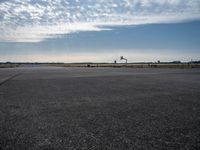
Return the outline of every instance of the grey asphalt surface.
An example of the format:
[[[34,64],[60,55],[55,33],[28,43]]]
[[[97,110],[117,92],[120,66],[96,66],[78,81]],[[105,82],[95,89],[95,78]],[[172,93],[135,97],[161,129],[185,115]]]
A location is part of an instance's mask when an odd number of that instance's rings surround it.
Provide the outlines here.
[[[0,150],[33,150],[37,149],[48,150],[57,150],[92,149],[106,150],[145,149],[174,149],[189,150],[200,149],[200,69],[153,69],[113,68],[69,68],[36,66],[37,67],[23,67],[8,69],[0,69]]]

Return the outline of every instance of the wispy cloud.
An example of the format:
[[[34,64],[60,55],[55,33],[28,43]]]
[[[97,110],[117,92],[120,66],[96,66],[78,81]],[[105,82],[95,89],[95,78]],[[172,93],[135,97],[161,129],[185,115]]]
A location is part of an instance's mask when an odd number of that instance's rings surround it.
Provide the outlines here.
[[[39,42],[58,35],[81,31],[98,31],[105,30],[105,28],[101,26],[126,25],[136,25],[154,23],[171,23],[185,21],[187,20],[200,19],[200,0],[127,0],[54,0],[0,0],[0,41],[15,42]]]

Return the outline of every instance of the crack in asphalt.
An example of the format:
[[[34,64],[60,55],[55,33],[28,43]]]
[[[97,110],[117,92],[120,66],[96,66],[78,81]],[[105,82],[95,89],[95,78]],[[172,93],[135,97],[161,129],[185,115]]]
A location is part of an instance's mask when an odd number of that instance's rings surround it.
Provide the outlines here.
[[[4,84],[10,80],[20,75],[22,73],[18,73],[16,74],[15,74],[11,76],[4,80],[5,81],[0,82],[0,86]]]

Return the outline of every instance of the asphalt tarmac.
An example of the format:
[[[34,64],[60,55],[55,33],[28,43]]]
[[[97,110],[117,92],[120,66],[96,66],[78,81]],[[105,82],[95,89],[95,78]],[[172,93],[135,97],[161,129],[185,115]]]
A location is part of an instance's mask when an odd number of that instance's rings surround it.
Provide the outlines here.
[[[145,149],[149,150],[154,149],[174,149],[189,150],[200,149],[200,69],[156,69],[110,68],[70,68],[35,66],[29,67],[23,67],[8,69],[0,69],[0,150],[77,150],[120,150]]]

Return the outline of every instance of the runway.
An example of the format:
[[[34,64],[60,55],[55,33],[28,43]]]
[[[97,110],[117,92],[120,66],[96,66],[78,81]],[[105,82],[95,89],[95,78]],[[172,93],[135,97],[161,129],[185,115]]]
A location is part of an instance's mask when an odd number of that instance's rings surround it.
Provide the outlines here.
[[[63,150],[86,149],[112,150],[133,149],[200,149],[200,69],[180,69],[122,68],[75,68],[53,67],[39,66],[27,66],[16,68],[4,69],[0,69],[0,150],[10,149],[17,150],[21,150],[26,149],[30,150],[41,149]]]

